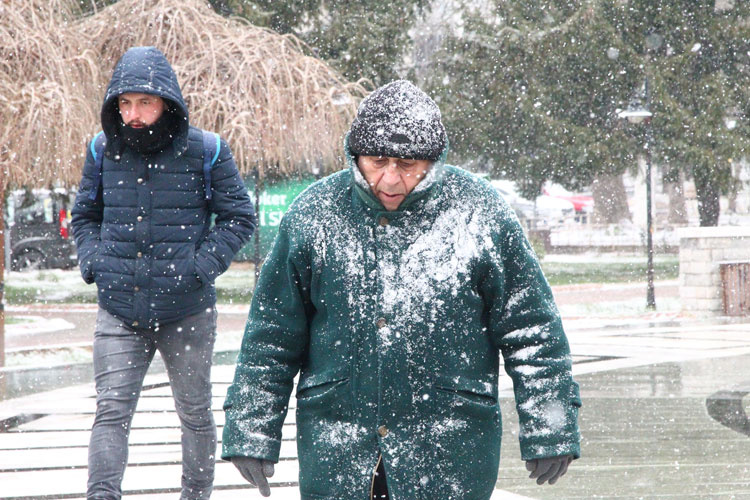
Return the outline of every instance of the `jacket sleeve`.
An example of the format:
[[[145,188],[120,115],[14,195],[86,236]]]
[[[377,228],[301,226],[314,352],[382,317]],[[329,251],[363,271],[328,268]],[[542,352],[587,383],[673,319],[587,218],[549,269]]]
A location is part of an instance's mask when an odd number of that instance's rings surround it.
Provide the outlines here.
[[[91,200],[89,195],[96,181],[95,162],[91,151],[88,147],[82,177],[71,214],[71,224],[76,245],[79,267],[84,281],[90,284],[95,280],[92,268],[93,261],[98,251],[100,242],[101,226],[103,215],[103,198],[101,186],[99,188],[95,199]]]
[[[571,454],[578,458],[580,454],[580,438],[578,426],[578,409],[581,405],[578,385],[572,379],[570,349],[552,293],[534,253],[515,216],[509,215],[498,222],[500,230],[495,241],[495,251],[482,285],[484,298],[488,301],[490,331],[494,342],[502,353],[505,370],[512,379],[520,427],[519,435],[522,459],[529,460]]]
[[[310,270],[305,253],[291,242],[287,216],[282,221],[271,251],[262,268],[253,298],[232,385],[229,387],[224,405],[226,419],[223,434],[222,458],[227,459],[234,456],[243,456],[278,461],[284,420],[286,416],[294,378],[299,369],[309,339],[308,319],[312,314],[312,307],[309,300]]]
[[[228,268],[234,256],[250,238],[256,227],[256,218],[250,197],[239,173],[229,147],[222,138],[219,157],[211,172],[211,190],[212,196],[209,202],[209,210],[216,215],[215,223],[197,251],[195,259],[196,272],[203,283],[211,283]]]

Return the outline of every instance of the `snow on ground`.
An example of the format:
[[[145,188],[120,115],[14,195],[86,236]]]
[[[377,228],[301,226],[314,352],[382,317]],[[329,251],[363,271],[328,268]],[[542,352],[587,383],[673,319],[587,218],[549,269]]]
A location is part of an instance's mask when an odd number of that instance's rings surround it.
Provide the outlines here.
[[[6,291],[12,301],[18,302],[17,296],[23,294],[23,302],[63,301],[74,297],[81,301],[96,301],[96,290],[94,286],[85,285],[77,268],[71,270],[54,269],[23,272],[8,272],[6,280]]]
[[[633,263],[645,263],[647,258],[645,252],[606,252],[588,251],[579,253],[549,253],[544,256],[543,262],[546,263],[588,264],[595,262],[598,264]],[[654,256],[654,262],[670,262],[678,260],[678,254],[662,254],[656,253]]]
[[[65,366],[80,363],[91,363],[92,359],[92,352],[90,346],[64,346],[66,347],[39,349],[41,350],[6,351],[6,365],[8,368],[41,369],[48,369],[57,366]]]
[[[558,307],[563,318],[568,318],[572,319],[581,318],[610,318],[635,317],[646,313],[646,289],[644,284],[638,284],[638,288],[643,289],[643,296],[622,301],[582,302],[571,304],[560,305]],[[681,306],[679,297],[662,297],[657,299],[657,307],[659,312],[663,314],[675,314],[679,313]]]
[[[5,281],[7,295],[6,302],[21,303],[70,302],[96,303],[96,286],[84,283],[77,268],[65,270],[59,269],[39,270],[23,272],[9,272]],[[217,278],[216,283],[217,290],[226,292],[240,297],[248,296],[253,287],[254,279],[253,265],[246,263],[234,263],[227,272]]]

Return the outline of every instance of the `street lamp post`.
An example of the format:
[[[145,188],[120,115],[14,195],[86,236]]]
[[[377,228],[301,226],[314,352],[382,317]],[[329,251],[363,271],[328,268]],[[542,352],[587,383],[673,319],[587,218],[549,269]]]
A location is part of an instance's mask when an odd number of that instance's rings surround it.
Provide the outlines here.
[[[647,308],[652,310],[656,309],[654,288],[653,241],[652,190],[652,167],[651,146],[653,138],[651,122],[651,118],[653,115],[650,110],[650,97],[648,76],[645,78],[644,89],[646,104],[644,107],[639,100],[631,102],[628,108],[618,113],[618,117],[626,119],[631,123],[636,124],[645,123],[646,141],[644,146],[646,157],[646,187],[647,209],[646,213],[647,223]]]

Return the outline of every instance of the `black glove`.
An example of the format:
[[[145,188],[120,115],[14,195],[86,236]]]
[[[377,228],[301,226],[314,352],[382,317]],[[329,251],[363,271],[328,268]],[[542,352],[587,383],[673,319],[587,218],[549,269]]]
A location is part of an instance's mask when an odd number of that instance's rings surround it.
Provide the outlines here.
[[[274,473],[274,465],[271,461],[247,457],[236,456],[230,458],[231,463],[235,466],[246,480],[258,488],[261,495],[265,497],[270,496],[271,491],[266,478],[272,477]]]
[[[529,478],[536,479],[537,484],[542,485],[545,481],[549,481],[549,484],[553,484],[562,476],[567,472],[568,466],[573,459],[573,455],[565,455],[555,457],[545,458],[526,461],[526,469],[531,472]]]

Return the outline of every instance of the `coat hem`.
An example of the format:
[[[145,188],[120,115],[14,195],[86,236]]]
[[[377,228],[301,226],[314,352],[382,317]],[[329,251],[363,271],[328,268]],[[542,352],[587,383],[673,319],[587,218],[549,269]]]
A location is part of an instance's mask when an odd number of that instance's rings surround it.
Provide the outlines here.
[[[300,492],[300,500],[353,500],[351,495],[342,496],[338,496],[320,495],[308,493]],[[493,486],[489,492],[466,498],[461,499],[463,500],[490,500],[490,499],[495,489]],[[370,499],[369,494],[364,498]]]
[[[300,500],[352,500],[351,495],[345,496],[336,496],[320,495],[300,492]]]

